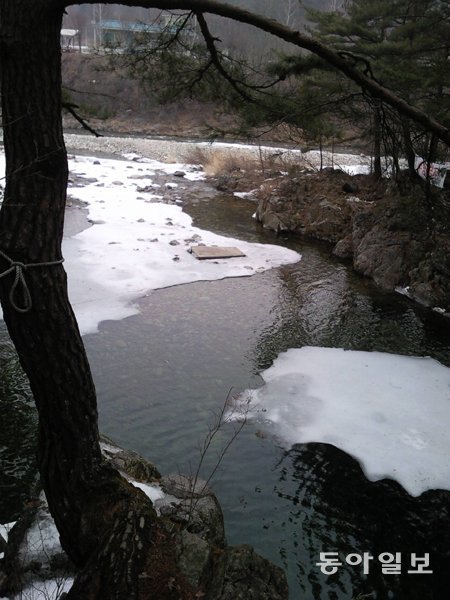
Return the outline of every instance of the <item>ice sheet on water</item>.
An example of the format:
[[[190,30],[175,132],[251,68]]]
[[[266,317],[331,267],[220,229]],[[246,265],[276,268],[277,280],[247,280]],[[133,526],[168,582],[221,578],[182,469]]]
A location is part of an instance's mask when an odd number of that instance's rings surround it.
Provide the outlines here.
[[[403,356],[377,352],[347,351],[335,348],[303,347],[280,354],[271,367],[262,373],[265,384],[261,388],[247,392],[243,398],[250,394],[253,418],[264,421],[288,447],[296,443],[319,442],[332,444],[358,459],[368,479],[375,481],[386,477],[397,480],[411,495],[416,496],[428,489],[450,489],[450,437],[447,432],[450,419],[450,369],[429,358]]]
[[[71,173],[76,176],[69,186],[69,196],[85,202],[93,226],[72,237],[64,238],[63,251],[69,284],[69,294],[82,334],[95,332],[100,322],[107,319],[121,319],[138,312],[132,301],[152,290],[202,280],[214,280],[228,277],[247,276],[263,270],[298,261],[301,257],[296,253],[279,246],[263,244],[252,244],[204,231],[192,226],[192,220],[180,207],[159,202],[160,197],[151,192],[151,184],[157,170],[170,174],[183,169],[186,179],[199,179],[204,175],[190,166],[177,163],[167,164],[132,156],[130,160],[107,159],[91,157],[74,157],[69,162]],[[221,246],[238,246],[246,257],[211,261],[199,261],[187,252],[190,245],[199,243]]]
[[[101,320],[122,318],[137,311],[129,302],[150,290],[194,281],[222,279],[226,277],[247,276],[255,272],[299,260],[300,256],[296,253],[278,246],[247,243],[204,231],[192,226],[192,219],[177,206],[156,202],[151,192],[136,192],[152,181],[154,166],[146,163],[102,159],[98,161],[88,157],[79,157],[71,163],[71,171],[85,177],[86,185],[69,189],[71,195],[88,203],[89,217],[96,224],[64,242],[64,251],[69,278],[69,293],[82,333],[95,331]],[[195,235],[197,243],[222,246],[236,245],[245,253],[246,257],[212,261],[199,261],[187,252]],[[172,172],[181,166],[159,164],[158,168]],[[149,169],[148,179],[143,179],[145,169]]]

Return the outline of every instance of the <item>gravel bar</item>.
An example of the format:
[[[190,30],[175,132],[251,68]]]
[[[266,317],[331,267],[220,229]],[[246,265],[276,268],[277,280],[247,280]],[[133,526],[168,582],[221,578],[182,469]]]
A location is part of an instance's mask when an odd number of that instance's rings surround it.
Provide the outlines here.
[[[256,159],[281,159],[280,166],[290,163],[301,163],[305,166],[317,169],[321,165],[320,154],[317,150],[304,153],[299,149],[291,149],[284,147],[262,146],[240,143],[185,141],[132,137],[116,136],[97,137],[70,133],[65,133],[66,148],[72,153],[82,153],[100,157],[114,155],[118,157],[128,154],[133,153],[145,158],[167,163],[202,163],[202,156],[194,152],[199,149],[208,154],[219,152],[223,154],[231,154],[235,157],[251,158]],[[337,168],[341,166],[360,165],[370,166],[370,158],[364,155],[333,153],[324,150],[322,154],[322,165]]]

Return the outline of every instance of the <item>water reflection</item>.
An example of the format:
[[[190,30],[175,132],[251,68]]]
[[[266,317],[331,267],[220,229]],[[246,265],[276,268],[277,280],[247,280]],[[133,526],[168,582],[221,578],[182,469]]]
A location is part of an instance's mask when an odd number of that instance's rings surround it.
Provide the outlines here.
[[[257,387],[262,383],[258,373],[269,366],[281,351],[306,345],[327,346],[431,356],[450,366],[450,325],[437,316],[427,314],[400,296],[380,293],[369,282],[354,274],[346,265],[330,257],[328,246],[304,244],[263,231],[250,220],[254,207],[249,201],[204,195],[186,208],[200,227],[252,241],[283,243],[304,255],[300,263],[246,278],[197,283],[158,291],[140,301],[140,314],[118,322],[103,322],[97,335],[86,336],[85,341],[97,388],[101,429],[119,442],[138,451],[154,461],[163,472],[190,471],[198,462],[197,448],[230,390]],[[394,482],[367,483],[356,462],[333,447],[317,444],[298,446],[286,454],[272,437],[250,422],[230,449],[213,485],[222,504],[230,543],[251,543],[264,555],[287,568],[293,600],[347,599],[376,590],[376,598],[440,599],[443,563],[448,562],[448,493],[430,492],[417,499],[410,498]],[[341,569],[338,575],[327,578],[315,564],[321,550],[345,553],[362,552],[432,553],[433,576],[381,576],[378,568],[364,578],[356,567]],[[207,476],[216,463],[216,450],[229,438],[230,430],[225,428],[218,437],[218,445],[205,461],[203,476]],[[11,437],[4,442],[13,457],[19,454],[17,435],[19,424],[11,420]],[[34,418],[25,409],[16,415],[25,431]],[[11,419],[9,399],[0,400],[1,418]],[[14,391],[20,390],[21,376],[16,372]],[[2,504],[4,514],[14,506]],[[33,438],[21,435],[31,447]]]
[[[299,581],[304,597],[319,599],[326,598],[350,598],[359,594],[370,594],[370,598],[405,600],[436,600],[446,597],[448,569],[450,557],[450,526],[449,521],[450,493],[430,490],[418,498],[411,498],[397,483],[387,480],[371,483],[365,478],[357,462],[343,452],[325,444],[298,445],[284,456],[280,464],[280,476],[275,492],[289,511],[294,534],[290,544],[303,543],[311,561],[300,565]],[[319,559],[319,552],[339,552],[339,559],[343,564],[334,575],[326,576],[315,564]],[[401,553],[400,574],[383,574],[378,556],[384,552]],[[421,556],[429,552],[431,575],[411,575],[411,553]],[[347,565],[344,557],[353,553],[369,553],[373,560],[369,560],[368,575],[363,575],[363,565]]]

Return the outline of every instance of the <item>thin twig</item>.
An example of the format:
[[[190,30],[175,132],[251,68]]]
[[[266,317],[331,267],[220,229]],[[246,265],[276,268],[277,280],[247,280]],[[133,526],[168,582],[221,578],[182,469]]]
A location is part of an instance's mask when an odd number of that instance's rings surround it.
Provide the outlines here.
[[[83,128],[91,133],[97,137],[104,137],[99,133],[90,126],[88,124],[76,111],[75,109],[79,108],[77,105],[69,103],[62,103],[62,107],[66,109],[82,126]]]

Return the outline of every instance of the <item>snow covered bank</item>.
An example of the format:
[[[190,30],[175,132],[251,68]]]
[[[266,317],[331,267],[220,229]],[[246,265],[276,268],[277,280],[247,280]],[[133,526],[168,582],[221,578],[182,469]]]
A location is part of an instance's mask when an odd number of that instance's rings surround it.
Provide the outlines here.
[[[202,179],[203,174],[194,168],[177,163],[167,164],[128,154],[127,160],[99,159],[92,157],[74,157],[69,162],[72,179],[68,192],[71,197],[85,202],[92,226],[71,237],[66,237],[63,243],[63,253],[69,280],[69,293],[82,334],[95,332],[100,322],[107,319],[120,319],[138,312],[132,301],[154,289],[202,280],[214,280],[229,277],[246,276],[274,267],[298,261],[300,257],[297,253],[274,245],[252,244],[221,236],[193,227],[191,218],[182,212],[180,205],[162,203],[161,187],[152,181],[158,171],[170,176],[183,169],[185,176],[167,184],[167,188],[176,194],[181,181]],[[187,252],[190,246],[200,243],[221,246],[238,246],[247,257],[200,262]]]
[[[231,142],[187,141],[118,136],[113,136],[98,138],[92,136],[75,134],[65,134],[66,146],[75,152],[82,151],[94,154],[105,152],[122,156],[124,152],[134,153],[164,162],[183,162],[198,149],[212,155],[218,153],[245,159],[260,160],[280,161],[280,165],[292,163],[298,163],[318,170],[320,166],[341,169],[350,174],[370,172],[371,162],[370,156],[361,154],[339,153],[324,150],[321,157],[318,149],[304,152],[299,148],[290,148],[285,146],[262,145]]]
[[[70,196],[86,202],[93,226],[74,236],[65,240],[63,247],[69,279],[69,292],[82,333],[94,332],[100,321],[107,319],[120,319],[138,311],[131,303],[135,298],[155,289],[202,280],[211,280],[248,275],[284,264],[298,261],[300,256],[296,253],[278,246],[247,243],[218,235],[193,227],[191,218],[177,205],[160,203],[161,196],[151,180],[157,170],[170,174],[183,168],[187,179],[199,179],[202,174],[179,164],[165,164],[143,159],[126,161],[78,157],[70,161],[71,172],[86,180],[78,188],[77,183],[69,187]],[[199,243],[221,246],[238,246],[247,257],[198,262],[188,251],[191,246]]]
[[[12,597],[4,598],[0,598],[0,600],[59,600],[63,593],[68,593],[74,581],[73,577],[60,577],[62,578],[43,580],[35,580],[28,586],[22,589],[20,593]]]
[[[448,434],[448,424],[450,420],[450,370],[431,358],[409,357],[376,352],[347,351],[334,348],[305,347],[298,349],[291,349],[279,356],[271,367],[262,373],[266,385],[256,390],[250,390],[243,395],[244,402],[250,396],[253,417],[270,427],[288,447],[296,443],[320,442],[332,444],[358,459],[368,479],[373,481],[385,478],[395,479],[414,497],[429,489],[450,489],[450,440]]]

